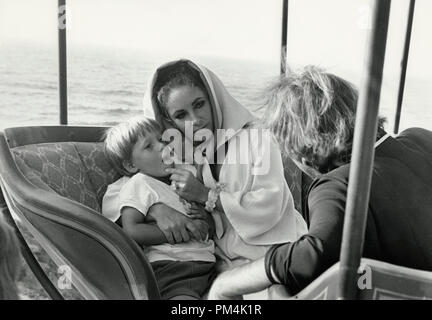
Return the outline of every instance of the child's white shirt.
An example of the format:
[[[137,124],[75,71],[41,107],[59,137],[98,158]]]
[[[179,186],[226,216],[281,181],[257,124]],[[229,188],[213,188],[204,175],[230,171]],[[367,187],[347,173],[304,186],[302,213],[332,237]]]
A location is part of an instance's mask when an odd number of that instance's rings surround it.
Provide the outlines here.
[[[134,208],[145,215],[153,204],[162,203],[186,215],[186,211],[178,196],[170,186],[145,174],[138,173],[131,177],[122,177],[114,183],[109,185],[106,193],[103,199],[102,214],[112,221],[116,221],[120,216],[121,209],[126,206]],[[188,242],[172,245],[168,243],[164,244],[144,247],[145,253],[150,262],[164,260],[187,261],[200,261],[215,262],[214,249],[214,244],[212,240],[204,241],[192,240]]]

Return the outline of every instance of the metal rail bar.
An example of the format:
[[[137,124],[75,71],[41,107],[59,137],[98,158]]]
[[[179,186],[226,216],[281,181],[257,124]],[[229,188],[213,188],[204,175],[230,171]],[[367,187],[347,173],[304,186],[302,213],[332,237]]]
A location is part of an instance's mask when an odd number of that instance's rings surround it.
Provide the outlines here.
[[[358,293],[357,288],[358,270],[363,250],[363,245],[367,216],[374,155],[374,144],[376,140],[378,121],[378,113],[381,87],[386,47],[391,0],[375,0],[373,9],[372,26],[366,59],[365,70],[357,108],[352,157],[345,214],[343,235],[340,260],[340,273],[338,298],[343,299],[355,299]]]
[[[281,48],[281,53],[280,70],[280,74],[283,75],[286,73],[287,57],[287,48],[288,16],[289,4],[289,0],[283,0],[282,17]]]
[[[401,62],[401,72],[399,84],[398,95],[398,99],[395,120],[393,132],[396,134],[399,132],[400,120],[404,94],[407,69],[410,47],[411,40],[413,21],[416,0],[410,0],[407,26],[406,31],[404,48],[402,61]]]
[[[68,123],[68,113],[67,90],[67,58],[66,35],[66,5],[65,0],[58,0],[58,31],[59,73],[59,118],[60,124],[65,125]]]

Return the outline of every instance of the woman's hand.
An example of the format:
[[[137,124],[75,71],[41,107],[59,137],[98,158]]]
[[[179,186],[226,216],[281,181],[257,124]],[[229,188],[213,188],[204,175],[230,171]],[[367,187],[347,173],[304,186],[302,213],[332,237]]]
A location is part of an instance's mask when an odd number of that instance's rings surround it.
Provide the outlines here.
[[[170,179],[175,187],[176,193],[183,198],[189,201],[194,201],[203,204],[207,201],[208,193],[210,189],[204,186],[190,171],[183,169],[169,168],[165,171],[171,173]]]
[[[180,243],[190,241],[191,237],[197,240],[203,240],[208,237],[209,229],[207,222],[198,219],[194,220],[187,217],[183,214],[172,208],[162,203],[157,203],[151,207],[147,215],[147,221],[155,221],[160,230],[163,232],[168,242],[172,244]]]

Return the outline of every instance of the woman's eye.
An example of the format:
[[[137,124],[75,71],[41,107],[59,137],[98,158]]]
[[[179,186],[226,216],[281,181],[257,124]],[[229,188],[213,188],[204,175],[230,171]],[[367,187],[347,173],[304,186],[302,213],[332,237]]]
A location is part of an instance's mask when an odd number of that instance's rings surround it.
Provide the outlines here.
[[[195,108],[198,109],[204,106],[204,101],[200,101],[195,104]]]
[[[182,119],[186,116],[185,115],[184,113],[178,113],[180,114],[176,114],[175,118],[178,119]]]

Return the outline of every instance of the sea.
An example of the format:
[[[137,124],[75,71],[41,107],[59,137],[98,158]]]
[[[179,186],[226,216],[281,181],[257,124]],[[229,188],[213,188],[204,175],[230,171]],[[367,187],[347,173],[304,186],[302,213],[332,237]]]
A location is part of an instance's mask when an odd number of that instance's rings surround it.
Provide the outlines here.
[[[142,112],[142,102],[148,79],[153,70],[159,65],[172,59],[170,55],[131,49],[100,47],[69,47],[67,59],[68,99],[68,123],[72,125],[112,125]],[[9,127],[35,125],[55,125],[59,123],[58,54],[58,47],[25,43],[27,44],[0,44],[0,130]],[[222,81],[233,96],[241,103],[259,116],[262,109],[265,88],[279,75],[279,61],[267,62],[248,60],[237,60],[233,58],[205,56],[207,57],[191,57],[197,62],[211,69]],[[432,130],[432,81],[409,74],[407,78],[401,124],[401,129],[414,126],[426,128]],[[387,129],[392,130],[396,106],[398,76],[384,77],[380,113],[387,118]],[[360,84],[361,72],[348,71],[341,75],[356,84]]]

